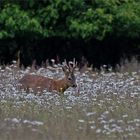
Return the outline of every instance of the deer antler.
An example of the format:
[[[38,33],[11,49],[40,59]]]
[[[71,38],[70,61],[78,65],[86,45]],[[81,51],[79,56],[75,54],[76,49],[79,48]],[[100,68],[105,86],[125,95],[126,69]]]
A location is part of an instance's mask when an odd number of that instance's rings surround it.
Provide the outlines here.
[[[69,69],[69,67],[65,58],[64,62],[64,66],[68,69]]]
[[[74,70],[77,66],[77,60],[76,62],[74,57],[73,62],[73,68]]]
[[[64,63],[64,67],[70,71],[70,72],[74,72],[73,71],[77,66],[77,61],[76,63],[75,59],[74,57],[73,62],[71,61],[70,60],[68,64],[65,58]]]
[[[69,63],[69,70],[72,72],[77,66],[77,61],[76,63],[75,59],[74,57],[73,62],[71,60]]]

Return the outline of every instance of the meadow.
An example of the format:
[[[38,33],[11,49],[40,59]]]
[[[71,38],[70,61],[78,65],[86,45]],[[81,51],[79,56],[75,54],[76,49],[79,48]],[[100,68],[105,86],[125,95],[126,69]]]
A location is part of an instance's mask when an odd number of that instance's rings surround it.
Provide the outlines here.
[[[24,75],[28,73],[33,73],[33,74],[46,76],[52,78],[62,78],[64,75],[59,64],[54,67],[49,66],[46,68],[40,68],[36,70],[30,67],[18,69],[14,63],[13,64],[5,67],[6,68],[0,67],[0,140],[48,140],[118,140],[140,140],[140,67],[138,63],[130,63],[127,65],[119,67],[119,71],[114,72],[111,68],[107,71],[103,67],[101,71],[91,70],[90,68],[86,68],[84,72],[81,72],[77,69],[75,73],[78,87],[76,88],[68,88],[64,93],[48,92],[44,90],[42,96],[35,95],[31,89],[28,93],[23,90],[19,90],[18,85],[18,80]]]

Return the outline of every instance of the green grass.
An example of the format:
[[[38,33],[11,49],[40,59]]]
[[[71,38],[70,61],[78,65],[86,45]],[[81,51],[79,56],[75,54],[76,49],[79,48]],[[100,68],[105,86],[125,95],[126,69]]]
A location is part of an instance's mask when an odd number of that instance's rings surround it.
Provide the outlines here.
[[[62,105],[57,106],[53,105],[48,107],[46,106],[40,106],[35,103],[30,103],[26,102],[21,104],[16,104],[11,101],[4,102],[0,102],[0,113],[1,111],[0,120],[1,127],[0,136],[0,140],[9,140],[7,139],[14,140],[27,139],[31,140],[36,139],[40,139],[44,140],[46,139],[61,140],[65,139],[72,140],[91,140],[96,139],[96,140],[100,139],[107,140],[115,140],[113,139],[120,140],[118,139],[136,140],[140,138],[135,136],[135,133],[140,133],[140,126],[133,132],[131,132],[133,136],[129,136],[129,132],[125,131],[121,133],[117,132],[111,133],[109,134],[105,132],[97,133],[98,128],[99,129],[103,130],[105,124],[101,124],[100,121],[101,119],[110,125],[112,122],[108,123],[110,119],[115,119],[112,123],[116,124],[122,128],[127,128],[129,121],[132,121],[132,126],[136,125],[133,121],[135,118],[139,118],[140,112],[139,106],[140,101],[134,102],[130,107],[130,104],[124,101],[124,102],[118,103],[118,99],[114,99],[109,101],[100,97],[98,97],[98,101],[94,103],[87,106],[82,106],[77,103],[77,104],[71,107],[66,107]],[[32,121],[34,120],[43,122],[43,125],[37,126],[22,123],[24,120],[28,120]],[[17,123],[9,122],[5,121],[5,118],[15,118],[20,119],[20,122],[16,124]],[[121,120],[119,124],[118,120]],[[126,113],[127,115],[123,117]],[[101,102],[102,99],[104,102]],[[92,113],[90,114],[87,113]],[[125,137],[126,134],[126,139]]]

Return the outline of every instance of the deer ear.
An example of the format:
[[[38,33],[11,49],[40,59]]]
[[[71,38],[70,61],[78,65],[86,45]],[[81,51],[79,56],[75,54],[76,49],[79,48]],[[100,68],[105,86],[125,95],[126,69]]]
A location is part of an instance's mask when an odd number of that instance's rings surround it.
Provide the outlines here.
[[[65,74],[67,71],[67,70],[66,66],[62,66],[62,69]]]

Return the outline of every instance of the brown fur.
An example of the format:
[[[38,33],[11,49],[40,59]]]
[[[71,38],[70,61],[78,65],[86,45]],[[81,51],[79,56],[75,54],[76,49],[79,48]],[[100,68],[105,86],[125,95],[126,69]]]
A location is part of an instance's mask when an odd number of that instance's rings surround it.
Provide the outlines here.
[[[56,80],[41,76],[37,75],[34,75],[28,74],[24,76],[23,77],[20,81],[19,79],[19,83],[23,86],[20,86],[26,90],[29,90],[29,88],[33,89],[35,92],[42,91],[46,89],[49,91],[53,91],[54,90],[58,92],[59,92],[66,89],[70,86],[67,81],[66,78],[60,79],[61,80]]]
[[[51,79],[43,76],[27,74],[28,75],[23,76],[23,78],[19,80],[19,83],[22,85],[20,86],[26,90],[32,89],[32,90],[36,92],[45,90],[46,88],[49,91],[54,91],[54,90],[58,92],[62,92],[66,90],[68,87],[73,86],[71,87],[76,87],[76,82],[74,74],[74,70],[77,64],[76,62],[75,64],[75,58],[73,62],[71,67],[70,63],[68,66],[66,62],[65,61],[65,66],[62,67],[62,69],[65,75],[65,77],[59,80]]]

